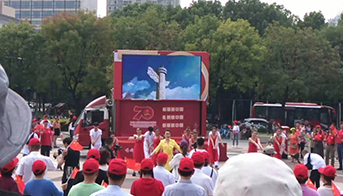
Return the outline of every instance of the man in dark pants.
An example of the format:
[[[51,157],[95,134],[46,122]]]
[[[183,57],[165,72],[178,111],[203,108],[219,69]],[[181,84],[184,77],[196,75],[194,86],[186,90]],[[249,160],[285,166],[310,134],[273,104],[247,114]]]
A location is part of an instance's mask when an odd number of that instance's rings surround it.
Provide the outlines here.
[[[339,162],[339,168],[336,169],[338,170],[342,170],[342,166],[343,152],[343,131],[342,129],[338,131],[336,139],[337,146],[337,150]],[[342,128],[342,123],[341,126]]]
[[[318,170],[319,168],[327,166],[326,165],[324,159],[319,155],[315,153],[310,153],[306,150],[304,150],[303,149],[302,154],[304,158],[304,165],[307,165],[309,158],[310,160],[310,164],[312,165],[312,170],[310,176],[310,178],[315,185],[316,185],[317,189],[319,188],[320,184],[320,174]],[[310,158],[309,157],[310,155]]]
[[[80,153],[81,152],[72,150],[69,146],[73,140],[72,138],[65,138],[63,141],[63,142],[65,149],[63,153],[62,152],[62,157],[58,164],[58,168],[59,167],[64,163],[63,173],[62,180],[62,184],[66,183],[68,184],[65,184],[66,188],[64,191],[64,196],[67,196],[69,192],[69,191],[74,183],[73,182],[74,179],[70,178],[68,182],[68,179],[72,173],[75,167],[79,168],[80,154]]]

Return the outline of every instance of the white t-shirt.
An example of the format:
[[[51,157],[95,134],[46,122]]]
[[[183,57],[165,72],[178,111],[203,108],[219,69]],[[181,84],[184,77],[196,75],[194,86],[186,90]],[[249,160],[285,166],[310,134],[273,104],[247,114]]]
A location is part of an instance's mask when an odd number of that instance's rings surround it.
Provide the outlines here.
[[[198,152],[203,152],[208,150],[202,149],[198,149],[194,150],[194,149],[190,151],[188,157],[191,158],[193,154],[193,153],[197,151]]]
[[[46,166],[48,170],[56,170],[57,168],[57,163],[53,162],[49,157],[41,155],[38,151],[33,151],[28,155],[22,158],[19,162],[18,167],[16,171],[16,175],[24,176],[22,180],[26,183],[31,180],[34,179],[34,175],[32,171],[32,166],[34,161],[39,160],[41,160],[45,162],[47,166]],[[47,172],[46,171],[45,177],[47,176]]]
[[[155,179],[160,180],[163,184],[165,188],[167,186],[175,183],[175,180],[173,175],[163,167],[161,166],[157,166],[153,169],[154,177]]]
[[[25,145],[23,149],[23,153],[24,155],[28,155],[30,153],[28,145]],[[31,138],[38,138],[38,135],[37,134],[33,132],[33,133],[30,134],[28,138],[28,140]]]
[[[334,196],[333,191],[332,193],[332,188],[323,187],[319,187],[317,191],[318,195],[321,196]],[[340,191],[340,190],[338,187],[339,191]]]
[[[101,135],[102,137],[102,130],[98,128],[98,129],[96,132],[94,128],[90,130],[90,137],[93,137],[95,141],[95,139],[99,136],[99,138],[96,142],[94,146],[91,143],[91,147],[92,149],[95,148],[100,150],[100,149],[102,146]]]
[[[213,194],[214,187],[213,184],[212,179],[208,176],[202,172],[202,170],[195,168],[195,171],[192,177],[191,176],[191,181],[195,184],[200,186],[205,189],[205,190],[207,194],[205,195],[212,196]]]
[[[232,130],[233,130],[234,133],[239,133],[240,131],[240,129],[238,125],[234,125]]]
[[[312,170],[317,170],[322,167],[326,167],[326,165],[324,159],[319,155],[315,153],[311,153],[311,158],[310,156],[312,166],[313,166]],[[304,157],[304,163],[306,166],[308,159],[309,153],[307,153]]]
[[[147,146],[147,142],[149,142],[150,146],[153,145],[154,137],[155,137],[155,133],[153,131],[150,136],[149,131],[147,131],[144,135],[144,143],[145,147],[149,147]]]
[[[52,121],[48,120],[48,127],[53,127],[51,122]],[[39,123],[42,125],[44,125],[44,120],[43,120]]]
[[[211,167],[207,166],[205,166],[202,168],[202,172],[208,176],[212,179],[213,185],[215,186],[217,179],[217,175],[218,177],[217,171]],[[211,178],[211,173],[212,173],[212,177]]]

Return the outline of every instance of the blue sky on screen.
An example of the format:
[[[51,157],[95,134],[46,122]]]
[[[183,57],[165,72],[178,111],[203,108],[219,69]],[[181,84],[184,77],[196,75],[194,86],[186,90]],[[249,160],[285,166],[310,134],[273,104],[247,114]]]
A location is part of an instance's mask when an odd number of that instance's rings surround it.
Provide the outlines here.
[[[129,92],[132,98],[141,99],[155,99],[156,95],[157,83],[150,78],[147,73],[148,67],[152,68],[155,70],[162,65],[166,68],[168,73],[166,77],[166,81],[170,81],[170,83],[166,88],[166,99],[200,99],[201,83],[201,57],[185,56],[166,56],[124,55],[123,60],[123,94]]]

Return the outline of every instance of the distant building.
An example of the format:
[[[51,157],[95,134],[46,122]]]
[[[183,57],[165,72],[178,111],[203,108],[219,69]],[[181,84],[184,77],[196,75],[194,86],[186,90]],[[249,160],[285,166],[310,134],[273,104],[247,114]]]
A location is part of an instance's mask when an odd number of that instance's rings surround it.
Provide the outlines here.
[[[0,28],[4,25],[5,25],[11,21],[16,22],[14,23],[19,23],[20,20],[16,19],[15,16],[15,9],[7,6],[5,6],[4,2],[0,0]]]
[[[92,11],[97,11],[97,0],[5,0],[5,5],[15,8],[15,18],[20,19],[28,19],[33,25],[40,26],[44,18],[50,17],[56,14],[64,12],[77,13],[81,9]]]
[[[107,0],[107,15],[111,15],[115,10],[121,10],[126,6],[130,4],[134,4],[136,3],[141,4],[149,2],[153,4],[156,4],[166,6],[171,5],[175,7],[180,5],[180,0]]]

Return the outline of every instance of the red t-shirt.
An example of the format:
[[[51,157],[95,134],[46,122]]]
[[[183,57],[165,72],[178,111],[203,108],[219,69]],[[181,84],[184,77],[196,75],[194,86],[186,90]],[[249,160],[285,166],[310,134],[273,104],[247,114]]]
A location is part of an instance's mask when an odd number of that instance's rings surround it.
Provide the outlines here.
[[[141,178],[135,181],[134,181],[131,187],[131,191],[130,193],[134,196],[160,196],[163,194],[164,190],[164,186],[161,181],[157,180],[153,178]]]
[[[315,141],[323,141],[325,137],[324,133],[320,133],[322,134],[318,133],[314,135],[314,136]]]
[[[327,134],[326,141],[327,139],[327,144],[330,145],[334,145],[335,143],[335,138],[333,134],[329,134],[328,136]]]
[[[41,138],[41,145],[44,146],[51,146],[51,140],[52,132],[50,128],[44,128],[42,129]]]
[[[343,140],[343,131],[341,130],[339,131],[338,132],[336,139],[337,144],[342,144],[343,142],[340,140]]]

